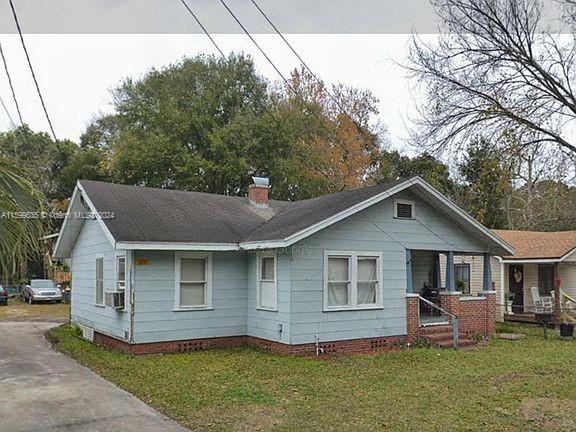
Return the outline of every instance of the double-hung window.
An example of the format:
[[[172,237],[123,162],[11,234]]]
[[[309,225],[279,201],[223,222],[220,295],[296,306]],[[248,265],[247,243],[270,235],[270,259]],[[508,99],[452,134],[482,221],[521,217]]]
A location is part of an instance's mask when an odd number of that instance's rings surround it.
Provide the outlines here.
[[[177,252],[175,261],[176,265],[176,273],[175,278],[176,284],[175,309],[179,310],[210,309],[212,304],[211,292],[212,280],[212,256],[208,253]]]
[[[324,310],[365,309],[377,308],[382,306],[381,254],[372,252],[326,252],[324,266]]]
[[[471,279],[470,276],[470,264],[465,263],[463,264],[454,264],[454,274],[456,282],[457,288],[460,291],[464,294],[470,294]]]
[[[276,311],[277,309],[277,255],[274,253],[266,253],[258,255],[258,264],[257,307],[261,309]]]
[[[96,256],[95,265],[95,286],[96,290],[95,295],[95,304],[98,306],[104,306],[104,258],[101,256]]]
[[[125,291],[126,287],[126,256],[116,256],[116,291]]]

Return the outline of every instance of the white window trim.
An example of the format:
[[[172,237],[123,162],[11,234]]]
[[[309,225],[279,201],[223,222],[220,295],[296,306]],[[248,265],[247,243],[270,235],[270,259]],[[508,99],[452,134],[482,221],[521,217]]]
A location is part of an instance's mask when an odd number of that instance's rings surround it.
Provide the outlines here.
[[[105,274],[105,263],[104,254],[98,253],[94,255],[95,283],[95,290],[94,292],[95,296],[95,300],[94,304],[96,307],[105,308],[105,298],[106,288],[105,279],[106,281]],[[97,260],[102,258],[102,303],[97,303],[97,284],[98,280],[97,269]]]
[[[125,313],[128,309],[130,296],[131,282],[131,268],[130,251],[117,251],[115,255],[114,275],[114,288],[113,292],[118,292],[123,290],[118,288],[118,258],[123,257],[125,261],[125,272],[124,289],[123,289],[125,296],[124,305],[124,309],[120,310]]]
[[[256,297],[256,308],[259,310],[278,312],[278,260],[276,251],[257,252],[256,279],[257,284]],[[268,307],[262,306],[260,302],[261,296],[261,259],[264,258],[270,258],[270,257],[274,258],[274,281],[275,297],[276,301],[274,307]]]
[[[394,218],[404,220],[414,220],[416,217],[416,208],[415,201],[410,200],[398,199],[394,199]],[[398,209],[397,205],[400,204],[407,204],[412,206],[412,216],[411,218],[399,217],[398,214]]]
[[[323,299],[323,312],[359,310],[366,310],[383,309],[383,295],[382,256],[382,252],[366,251],[353,251],[325,250],[324,255]],[[349,257],[349,274],[350,282],[348,288],[349,305],[343,306],[328,306],[328,258],[333,256]],[[376,304],[357,304],[357,262],[359,257],[370,257],[377,258],[377,271],[378,279],[376,293]]]
[[[212,252],[190,252],[184,251],[182,252],[175,252],[175,296],[174,311],[185,311],[208,310],[212,309]],[[206,267],[205,271],[206,275],[205,304],[196,306],[180,306],[180,294],[181,260],[183,258],[198,258],[206,260]]]

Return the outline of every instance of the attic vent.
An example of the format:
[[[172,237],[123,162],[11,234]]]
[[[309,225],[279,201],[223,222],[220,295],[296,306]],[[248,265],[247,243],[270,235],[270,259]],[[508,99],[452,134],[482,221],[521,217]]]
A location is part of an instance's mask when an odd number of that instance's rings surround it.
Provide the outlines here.
[[[394,217],[401,219],[414,219],[414,203],[409,201],[404,201],[396,200],[394,210]]]

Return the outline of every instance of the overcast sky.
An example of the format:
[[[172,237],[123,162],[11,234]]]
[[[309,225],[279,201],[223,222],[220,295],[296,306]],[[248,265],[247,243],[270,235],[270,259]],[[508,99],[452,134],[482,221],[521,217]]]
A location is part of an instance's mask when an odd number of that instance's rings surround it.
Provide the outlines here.
[[[204,34],[113,35],[57,34],[42,35],[34,34],[25,36],[33,64],[58,138],[68,138],[76,141],[94,116],[112,111],[109,89],[114,87],[125,77],[137,78],[153,67],[159,68],[177,61],[183,57],[216,52]],[[395,63],[405,61],[409,36],[384,34],[374,35],[353,34],[337,35],[312,35],[292,34],[286,36],[316,74],[329,83],[341,82],[372,90],[380,100],[380,119],[389,128],[392,145],[398,148],[404,147],[410,118],[415,114],[414,105],[413,84],[407,79],[405,70]],[[35,130],[48,130],[48,125],[44,117],[18,37],[12,33],[0,36],[9,65],[24,120]],[[280,78],[245,35],[218,34],[213,36],[224,51],[243,51],[252,55],[259,71],[273,81]],[[277,35],[261,34],[254,36],[286,77],[293,68],[300,66],[298,60]],[[0,70],[0,94],[16,122],[17,117],[4,71]],[[2,109],[0,113],[0,129],[5,130],[10,127],[9,119]]]

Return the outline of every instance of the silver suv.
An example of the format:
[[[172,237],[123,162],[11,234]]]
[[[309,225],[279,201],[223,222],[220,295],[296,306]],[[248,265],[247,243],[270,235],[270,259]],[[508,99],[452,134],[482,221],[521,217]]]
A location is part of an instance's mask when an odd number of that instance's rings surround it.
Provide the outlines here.
[[[62,300],[62,292],[60,286],[55,284],[54,281],[46,279],[35,279],[30,281],[30,284],[23,287],[21,294],[21,300],[31,304],[37,302],[45,301],[46,302],[56,302],[60,303]]]

